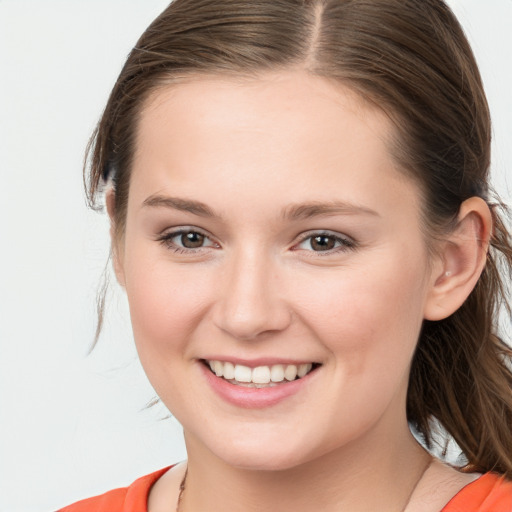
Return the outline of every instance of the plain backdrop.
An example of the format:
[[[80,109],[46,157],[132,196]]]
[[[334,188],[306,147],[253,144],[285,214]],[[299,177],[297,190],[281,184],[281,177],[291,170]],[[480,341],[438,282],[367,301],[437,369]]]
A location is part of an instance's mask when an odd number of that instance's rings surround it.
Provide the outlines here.
[[[163,0],[0,0],[0,512],[47,512],[79,499],[130,483],[137,477],[185,458],[181,428],[161,404],[148,409],[144,407],[155,396],[138,363],[131,336],[124,293],[114,286],[110,295],[105,329],[97,349],[87,358],[95,327],[95,296],[108,255],[108,226],[105,216],[87,210],[82,189],[81,167],[85,145],[129,50],[145,27],[168,3]],[[452,5],[467,32],[479,62],[489,98],[494,123],[493,174],[496,188],[510,204],[511,193],[506,179],[512,175],[512,108],[510,55],[512,50],[512,0],[451,0]]]

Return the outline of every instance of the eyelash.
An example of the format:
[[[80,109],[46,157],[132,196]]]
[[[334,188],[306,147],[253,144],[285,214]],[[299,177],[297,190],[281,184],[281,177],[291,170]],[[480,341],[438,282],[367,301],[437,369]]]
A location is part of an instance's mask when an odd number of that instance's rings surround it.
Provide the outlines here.
[[[347,237],[343,237],[328,231],[314,231],[302,235],[300,241],[293,246],[291,250],[305,250],[318,256],[327,256],[341,252],[345,252],[357,249],[358,245],[354,240]],[[178,254],[187,254],[196,253],[210,247],[218,246],[207,234],[195,228],[182,228],[175,231],[164,233],[156,239],[167,248]],[[186,234],[193,234],[202,236],[206,240],[212,242],[208,245],[195,248],[188,248],[179,246],[172,240],[178,237]],[[308,240],[311,240],[310,245],[314,239],[322,237],[334,239],[335,247],[324,251],[318,251],[303,249],[299,246]]]

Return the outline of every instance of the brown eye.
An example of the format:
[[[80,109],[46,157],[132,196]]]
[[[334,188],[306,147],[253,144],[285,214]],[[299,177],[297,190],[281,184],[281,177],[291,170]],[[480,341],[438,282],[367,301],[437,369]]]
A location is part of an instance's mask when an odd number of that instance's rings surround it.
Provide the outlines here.
[[[312,232],[309,236],[305,236],[300,243],[294,246],[294,250],[301,250],[310,252],[312,254],[327,253],[324,255],[333,255],[355,249],[357,246],[356,242],[352,239],[341,234],[325,232]]]
[[[311,248],[315,251],[327,251],[332,249],[335,247],[336,241],[335,237],[331,236],[323,235],[318,235],[320,236],[311,237],[310,242]]]
[[[205,249],[219,246],[206,235],[198,231],[191,229],[179,229],[179,230],[161,235],[157,240],[166,247],[176,252],[183,253],[189,251],[193,253],[197,250]]]
[[[200,233],[194,232],[187,232],[181,234],[180,241],[182,246],[186,248],[193,249],[203,247],[204,243],[206,237]]]

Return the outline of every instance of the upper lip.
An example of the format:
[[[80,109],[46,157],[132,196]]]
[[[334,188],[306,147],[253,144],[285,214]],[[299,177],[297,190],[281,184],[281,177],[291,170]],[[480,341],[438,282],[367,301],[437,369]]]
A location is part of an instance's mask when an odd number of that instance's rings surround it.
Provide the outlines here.
[[[286,365],[294,365],[298,366],[302,364],[312,363],[317,364],[313,359],[294,359],[288,358],[266,357],[251,359],[247,359],[228,356],[209,356],[201,359],[203,361],[214,361],[229,362],[235,365],[240,365],[252,368],[263,366]]]

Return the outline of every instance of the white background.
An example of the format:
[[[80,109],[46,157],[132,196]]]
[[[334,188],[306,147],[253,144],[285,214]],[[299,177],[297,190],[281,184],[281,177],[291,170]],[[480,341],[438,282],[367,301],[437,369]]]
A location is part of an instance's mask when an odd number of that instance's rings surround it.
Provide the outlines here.
[[[129,50],[145,27],[168,3],[163,0],[0,0],[0,512],[50,511],[75,500],[132,482],[139,476],[185,458],[180,426],[173,420],[161,420],[168,413],[162,405],[143,410],[154,395],[139,366],[133,346],[123,293],[115,288],[110,297],[105,332],[92,356],[85,357],[95,329],[95,294],[108,253],[108,226],[104,216],[86,210],[82,187],[81,168],[85,145]],[[506,176],[512,176],[512,145],[509,137],[512,126],[511,62],[512,46],[512,0],[454,0],[450,2],[464,25],[481,66],[494,120],[493,172],[496,188],[509,203],[511,195]]]

